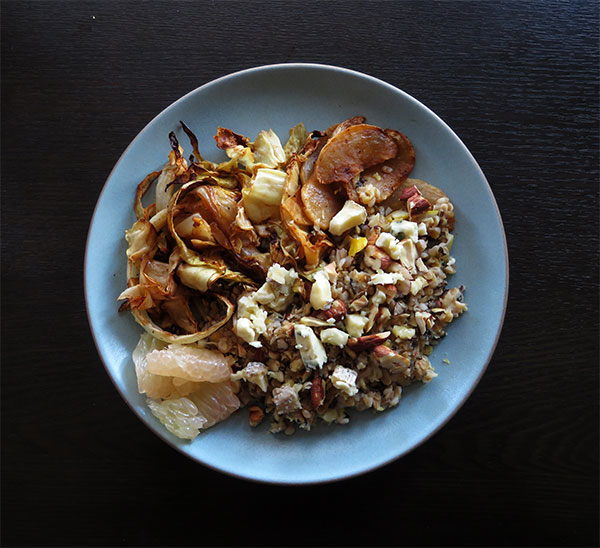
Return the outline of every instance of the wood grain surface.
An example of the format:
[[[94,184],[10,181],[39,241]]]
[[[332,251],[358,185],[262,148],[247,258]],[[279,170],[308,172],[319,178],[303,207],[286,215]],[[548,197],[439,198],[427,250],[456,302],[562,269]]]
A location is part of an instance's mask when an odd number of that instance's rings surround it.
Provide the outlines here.
[[[1,1],[2,87],[1,179],[2,313],[2,503],[1,542],[3,546],[374,545],[464,546],[598,546],[598,80],[598,2],[506,2],[41,2]],[[448,122],[471,150],[489,180],[503,215],[511,263],[509,303],[501,339],[487,373],[467,403],[439,433],[412,453],[386,467],[354,479],[325,485],[294,487],[262,485],[228,477],[184,458],[147,430],[122,401],[105,372],[90,335],[83,296],[83,255],[89,220],[104,181],[123,150],[144,125],[178,97],[215,78],[253,65],[301,61],[341,65],[376,76],[412,94]]]

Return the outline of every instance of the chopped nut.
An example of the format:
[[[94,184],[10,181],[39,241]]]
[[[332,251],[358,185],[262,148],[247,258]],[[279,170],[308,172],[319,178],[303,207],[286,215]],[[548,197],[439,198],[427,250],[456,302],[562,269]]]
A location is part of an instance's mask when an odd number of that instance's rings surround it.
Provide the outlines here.
[[[248,408],[249,416],[249,423],[251,427],[255,427],[263,420],[264,416],[264,412],[259,406],[253,405]]]
[[[399,197],[400,200],[407,200],[413,196],[417,195],[421,195],[421,194],[416,185],[413,185],[413,186],[403,189]]]
[[[330,307],[326,309],[319,312],[319,316],[324,320],[332,318],[336,321],[342,320],[346,314],[346,306],[344,302],[339,299],[337,299],[332,302]]]
[[[318,374],[315,374],[312,379],[311,394],[311,401],[314,409],[316,410],[323,402],[325,398],[325,388],[323,380]]]
[[[424,334],[429,327],[430,329],[433,325],[435,320],[429,312],[417,311],[415,314],[415,318],[416,322],[421,334]]]
[[[368,335],[359,337],[353,337],[349,339],[347,344],[349,348],[350,348],[356,352],[359,352],[370,349],[383,344],[389,337],[391,333],[389,331],[385,331],[377,334]]]
[[[382,284],[381,289],[389,298],[393,298],[397,293],[398,290],[394,284]]]
[[[451,312],[454,317],[456,317],[462,313],[467,310],[467,306],[459,300],[462,296],[461,290],[457,288],[453,288],[445,292],[441,300],[441,305],[449,311]]]
[[[383,368],[389,369],[392,373],[404,371],[409,367],[411,362],[410,358],[406,357],[395,352],[385,346],[381,345],[375,347],[373,351],[375,357]]]
[[[374,226],[368,235],[367,240],[368,245],[374,245],[379,236],[381,232],[382,231],[381,226]]]
[[[297,358],[291,361],[289,366],[291,371],[296,372],[300,371],[305,367],[301,358]]]
[[[326,273],[328,277],[330,282],[334,284],[337,279],[338,275],[336,268],[336,264],[335,262],[331,262],[323,268],[324,272]]]
[[[363,261],[366,266],[376,271],[381,269],[385,270],[391,265],[392,261],[391,257],[384,251],[374,245],[366,245]]]
[[[407,206],[410,217],[421,213],[430,209],[431,205],[429,201],[423,197],[421,193],[417,187],[414,185],[404,189],[401,193],[399,198],[402,200],[407,200]]]
[[[382,289],[377,288],[375,294],[371,297],[371,301],[373,304],[380,305],[386,302],[387,298],[387,294],[381,290]]]
[[[359,297],[353,300],[350,304],[350,309],[353,311],[357,312],[364,308],[364,307],[368,305],[369,301],[367,296],[364,294]]]
[[[330,325],[327,321],[319,318],[309,317],[311,316],[307,316],[300,319],[300,323],[307,326],[312,327],[329,327]]]
[[[419,214],[424,212],[431,208],[431,204],[422,196],[412,197],[407,200],[407,204],[409,211],[409,216],[412,217]]]

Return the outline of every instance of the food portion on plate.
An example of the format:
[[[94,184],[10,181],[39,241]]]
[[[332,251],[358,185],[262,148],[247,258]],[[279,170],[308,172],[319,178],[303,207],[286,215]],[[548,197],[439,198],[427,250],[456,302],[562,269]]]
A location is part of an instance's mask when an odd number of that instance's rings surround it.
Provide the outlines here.
[[[145,394],[152,413],[176,436],[192,440],[203,430],[225,419],[241,407],[247,407],[251,427],[270,415],[270,432],[293,433],[297,427],[308,430],[319,422],[347,424],[349,409],[382,411],[398,404],[404,387],[416,381],[427,383],[437,376],[428,357],[450,323],[464,311],[463,287],[449,287],[447,278],[456,271],[451,253],[455,212],[449,198],[437,187],[409,176],[415,164],[415,152],[408,138],[397,130],[377,128],[359,115],[322,131],[307,132],[302,123],[292,128],[285,146],[273,131],[261,131],[254,141],[229,129],[219,127],[214,140],[230,159],[218,164],[203,159],[194,133],[181,122],[193,150],[188,160],[174,133],[169,134],[171,150],[164,168],[150,173],[138,186],[133,204],[137,220],[127,232],[127,288],[118,296],[144,330],[133,356],[139,392]],[[154,203],[144,206],[143,199],[155,182]]]

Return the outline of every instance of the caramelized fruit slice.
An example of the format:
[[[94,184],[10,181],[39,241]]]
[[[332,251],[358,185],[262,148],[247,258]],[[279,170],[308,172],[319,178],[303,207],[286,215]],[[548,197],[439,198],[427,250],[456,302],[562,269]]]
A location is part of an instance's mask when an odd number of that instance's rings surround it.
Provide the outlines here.
[[[395,130],[385,129],[386,135],[394,140],[398,148],[397,155],[393,158],[371,167],[365,170],[360,176],[358,186],[351,181],[345,184],[346,190],[350,198],[359,202],[357,188],[371,185],[376,189],[375,194],[377,203],[384,201],[405,181],[415,165],[415,152],[408,138],[401,133]]]
[[[395,157],[398,152],[398,147],[394,139],[378,127],[366,124],[360,124],[351,126],[338,133],[328,141],[321,151],[315,165],[315,174],[319,182],[323,184],[330,184],[335,182],[348,183],[355,177],[366,169]]]

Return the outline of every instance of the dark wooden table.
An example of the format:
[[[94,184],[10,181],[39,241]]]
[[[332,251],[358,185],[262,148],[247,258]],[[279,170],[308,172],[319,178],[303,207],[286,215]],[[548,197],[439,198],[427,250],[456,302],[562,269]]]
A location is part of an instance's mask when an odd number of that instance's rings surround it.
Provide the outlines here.
[[[0,2],[2,29],[2,536],[3,546],[353,545],[598,546],[598,2],[138,2]],[[90,336],[83,296],[83,253],[93,206],[114,163],[139,130],[163,108],[195,87],[230,72],[256,65],[296,61],[334,64],[362,71],[392,83],[425,103],[450,124],[477,158],[493,189],[505,222],[511,264],[510,295],[503,333],[489,369],[468,402],[441,432],[406,457],[362,477],[331,484],[297,487],[263,485],[235,479],[193,463],[163,443],[132,414],[107,377]]]

